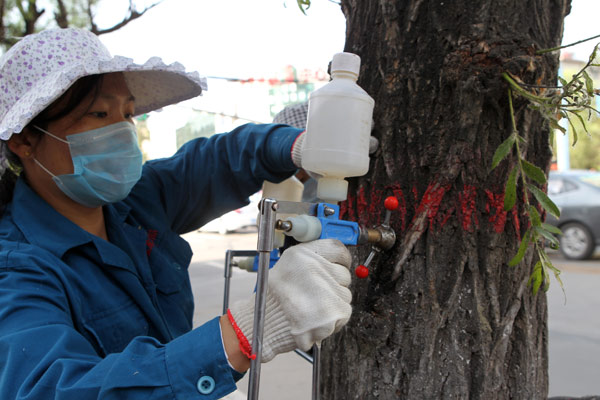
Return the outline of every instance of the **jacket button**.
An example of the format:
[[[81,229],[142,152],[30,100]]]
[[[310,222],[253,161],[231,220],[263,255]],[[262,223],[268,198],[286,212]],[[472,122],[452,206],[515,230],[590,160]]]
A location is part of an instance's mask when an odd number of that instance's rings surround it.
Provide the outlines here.
[[[200,393],[206,395],[212,393],[215,387],[215,382],[213,378],[209,376],[203,376],[198,380],[197,384],[197,388]]]

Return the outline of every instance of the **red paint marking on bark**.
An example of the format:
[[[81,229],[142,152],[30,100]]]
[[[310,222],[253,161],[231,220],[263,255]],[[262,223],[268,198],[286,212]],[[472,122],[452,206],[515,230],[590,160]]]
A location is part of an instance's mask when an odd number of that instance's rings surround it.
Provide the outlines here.
[[[340,205],[339,217],[340,219],[344,219],[344,217],[347,212],[348,204],[348,200],[350,198],[350,194],[348,194],[347,199],[347,200],[340,202],[339,207]]]
[[[515,227],[516,234],[519,241],[521,241],[520,224],[520,223],[516,207],[515,206],[512,210],[513,219]]]
[[[343,218],[347,213],[347,220],[356,222],[356,216],[355,212],[354,205],[356,199],[356,195],[353,193],[348,193],[347,200],[341,203],[340,208],[340,218]]]
[[[382,198],[383,192],[382,190],[375,190],[373,188],[370,194],[369,214],[368,216],[372,224],[378,225],[382,222],[381,219],[381,214],[384,209],[383,204]]]
[[[474,227],[478,225],[477,218],[475,212],[476,187],[469,185],[464,185],[462,193],[459,193],[460,210],[460,214],[462,219],[462,225],[463,229],[467,231],[472,232]]]
[[[485,190],[488,200],[486,204],[486,211],[490,213],[490,215],[488,219],[490,223],[492,223],[494,231],[497,233],[503,233],[506,222],[507,213],[504,209],[504,193],[493,193],[489,190]],[[491,208],[495,211],[492,215]]]
[[[440,229],[444,227],[444,226],[453,214],[455,210],[455,207],[450,207],[446,212],[442,214],[440,213],[438,216],[438,221],[439,227]]]
[[[415,212],[417,212],[417,204],[419,204],[419,198],[418,191],[415,185],[414,187],[413,185],[412,192],[414,200],[413,205],[414,203]]]
[[[435,185],[437,184],[429,184],[417,209],[416,215],[423,214],[421,213],[426,212],[427,217],[429,220],[430,229],[432,227],[434,219],[438,213],[439,207],[443,197],[446,192],[450,187],[450,185],[440,186]]]
[[[357,196],[357,207],[358,221],[363,224],[367,222],[369,216],[367,212],[368,208],[368,204],[366,199],[364,187],[360,187]]]

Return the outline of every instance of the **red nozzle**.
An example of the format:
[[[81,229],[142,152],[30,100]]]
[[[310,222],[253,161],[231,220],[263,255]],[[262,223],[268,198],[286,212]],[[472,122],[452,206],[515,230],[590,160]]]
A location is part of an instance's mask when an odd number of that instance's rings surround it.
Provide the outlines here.
[[[368,277],[369,271],[367,267],[363,265],[358,265],[355,270],[355,274],[358,278],[363,279],[367,277]]]
[[[396,210],[398,208],[399,204],[399,203],[396,197],[392,196],[390,196],[386,198],[384,202],[384,206],[387,210],[392,211]]]

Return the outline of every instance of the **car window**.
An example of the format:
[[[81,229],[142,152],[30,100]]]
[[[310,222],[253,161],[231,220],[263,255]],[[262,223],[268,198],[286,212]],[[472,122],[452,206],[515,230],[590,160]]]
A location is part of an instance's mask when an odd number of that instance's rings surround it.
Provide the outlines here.
[[[561,194],[577,189],[577,186],[571,182],[561,179],[550,179],[548,182],[548,194],[551,195]]]
[[[592,175],[588,175],[580,177],[580,180],[589,184],[593,185],[597,187],[600,187],[600,174],[594,174]]]

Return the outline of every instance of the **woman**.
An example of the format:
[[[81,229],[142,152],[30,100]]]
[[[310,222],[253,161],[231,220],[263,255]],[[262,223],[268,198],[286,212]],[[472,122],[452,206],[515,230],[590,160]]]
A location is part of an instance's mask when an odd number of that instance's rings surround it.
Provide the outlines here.
[[[96,36],[81,29],[48,30],[22,39],[0,59],[0,138],[3,142],[2,211],[0,230],[0,399],[158,399],[219,398],[235,390],[235,383],[250,366],[254,298],[235,304],[228,313],[192,330],[193,301],[188,273],[192,250],[179,235],[198,228],[211,219],[246,202],[249,195],[257,191],[264,180],[281,181],[294,173],[301,163],[301,130],[283,125],[246,125],[229,133],[187,143],[171,158],[146,162],[143,169],[132,117],[200,94],[206,83],[196,74],[185,73],[179,65],[166,66],[156,57],[140,67],[123,57],[111,57]],[[297,347],[305,349],[340,329],[350,317],[349,253],[338,241],[326,240],[303,244],[287,250],[270,274],[263,348],[263,362]]]

